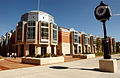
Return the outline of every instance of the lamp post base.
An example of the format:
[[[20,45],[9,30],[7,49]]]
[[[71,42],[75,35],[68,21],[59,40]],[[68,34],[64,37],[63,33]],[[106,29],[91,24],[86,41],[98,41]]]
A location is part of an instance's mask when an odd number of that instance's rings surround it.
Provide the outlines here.
[[[110,72],[115,73],[119,70],[118,69],[117,60],[115,59],[103,59],[99,60],[99,69],[102,71]]]

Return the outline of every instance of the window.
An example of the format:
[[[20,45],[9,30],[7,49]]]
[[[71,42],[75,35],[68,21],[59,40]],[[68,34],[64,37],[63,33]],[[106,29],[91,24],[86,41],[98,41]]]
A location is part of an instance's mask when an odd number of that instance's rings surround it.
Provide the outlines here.
[[[33,17],[34,19],[34,16]]]
[[[18,24],[17,33],[17,40],[22,40],[22,32],[23,22],[19,22]]]
[[[18,25],[18,29],[21,30],[22,30],[23,22],[19,22]]]
[[[35,21],[28,21],[28,26],[35,26]]]
[[[81,41],[80,39],[81,39],[79,35],[79,43],[80,45]]]
[[[88,44],[90,44],[90,39],[88,37]]]
[[[48,23],[46,22],[42,22],[41,25],[42,26],[48,27]]]
[[[8,37],[8,33],[6,33],[6,36],[5,45],[9,44],[8,43],[8,39],[9,41]]]
[[[95,37],[93,37],[93,44],[96,44]]]
[[[1,46],[3,46],[3,36],[1,39]]]
[[[28,21],[27,32],[27,39],[35,39],[35,23],[36,25],[35,21]]]
[[[89,36],[85,35],[85,44],[88,44],[88,37]]]
[[[78,34],[77,32],[74,32],[74,42],[76,43],[80,42],[79,41],[78,37],[79,39]]]
[[[42,39],[48,39],[48,28],[41,28],[41,35]]]
[[[49,30],[48,23],[46,22],[42,22],[41,25],[41,39],[48,39],[49,37]]]
[[[22,30],[17,30],[17,40],[22,40]]]
[[[56,41],[57,41],[57,27],[54,23],[53,25],[53,40]]]

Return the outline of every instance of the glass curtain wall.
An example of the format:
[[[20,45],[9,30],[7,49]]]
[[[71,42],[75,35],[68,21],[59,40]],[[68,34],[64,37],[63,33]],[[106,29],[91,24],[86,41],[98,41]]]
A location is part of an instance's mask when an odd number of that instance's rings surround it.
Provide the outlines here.
[[[88,45],[88,37],[89,36],[85,35],[85,45]]]
[[[27,30],[27,39],[35,39],[35,34],[36,22],[34,21],[28,21]]]
[[[41,34],[41,39],[44,40],[42,39],[48,40],[49,38],[49,26],[47,22],[42,22],[41,25],[41,32],[40,30]]]
[[[53,41],[55,41],[56,43],[57,39],[57,25],[53,24]]]
[[[79,41],[79,39],[78,32],[74,32],[74,43],[78,43]]]
[[[96,39],[93,35],[93,44],[96,44],[96,42],[95,39]]]

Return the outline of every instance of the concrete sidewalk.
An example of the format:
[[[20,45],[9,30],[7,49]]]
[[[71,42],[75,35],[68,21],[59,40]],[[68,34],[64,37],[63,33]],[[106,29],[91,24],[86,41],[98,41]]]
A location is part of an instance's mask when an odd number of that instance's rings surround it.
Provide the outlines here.
[[[98,58],[90,59],[86,59],[80,60],[69,62],[62,63],[50,65],[44,66],[39,66],[24,68],[9,70],[4,71],[0,71],[0,78],[75,78],[73,77],[78,78],[120,78],[120,69],[119,70],[117,73],[102,72],[98,70],[99,68],[99,59],[101,59],[104,57],[96,57]],[[120,68],[120,54],[116,54],[118,55],[113,55],[112,58],[117,59],[118,59],[118,67]]]

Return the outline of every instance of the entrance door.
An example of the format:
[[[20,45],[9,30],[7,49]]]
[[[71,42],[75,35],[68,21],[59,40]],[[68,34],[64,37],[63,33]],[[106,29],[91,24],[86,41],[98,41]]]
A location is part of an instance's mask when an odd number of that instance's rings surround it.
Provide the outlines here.
[[[52,44],[51,49],[51,53],[54,54],[54,46]]]
[[[94,54],[95,52],[95,46],[93,46]]]
[[[47,52],[47,47],[46,46],[42,46],[41,49],[41,55],[45,55]]]
[[[88,53],[87,49],[87,45],[85,45],[85,53],[87,54]]]
[[[15,51],[18,55],[18,45],[16,45],[16,51]],[[11,56],[11,53],[10,54]]]
[[[21,45],[21,56],[24,56],[24,45]]]
[[[31,56],[35,56],[35,45],[29,45],[29,55]]]
[[[81,47],[79,45],[79,53],[81,53]]]
[[[77,45],[74,45],[74,53],[77,54]]]

